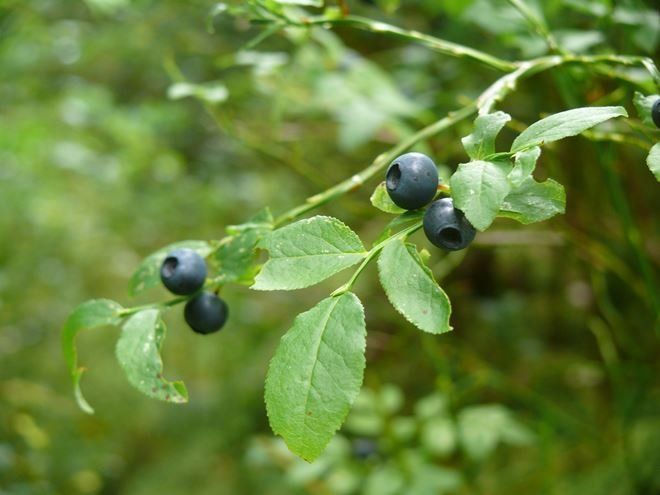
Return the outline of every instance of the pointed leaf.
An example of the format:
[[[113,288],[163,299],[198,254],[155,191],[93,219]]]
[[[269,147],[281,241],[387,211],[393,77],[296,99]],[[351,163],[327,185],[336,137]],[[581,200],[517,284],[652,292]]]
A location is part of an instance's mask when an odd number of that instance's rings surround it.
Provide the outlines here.
[[[363,308],[358,298],[353,293],[345,293],[339,296],[325,299],[308,311],[297,316],[292,327],[284,336],[270,364],[265,389],[265,400],[270,424],[274,432],[282,436],[290,449],[305,460],[312,461],[318,457],[345,419],[350,407],[358,395],[362,382],[365,363],[366,332]]]
[[[270,257],[261,270],[252,288],[258,290],[288,290],[304,288],[316,284],[362,260],[366,254],[365,248],[357,235],[344,224],[335,218],[319,216],[302,220],[274,231],[262,240],[259,246],[269,251]]]
[[[450,302],[447,296],[434,279],[432,272],[424,265],[414,245],[406,245],[402,240],[390,241],[385,247],[378,258],[379,277],[387,296],[394,308],[410,322],[423,331],[435,334],[444,333],[452,329],[449,323],[451,308]]]
[[[542,221],[565,212],[566,196],[562,185],[551,179],[539,183],[529,176],[521,185],[510,193],[503,202],[499,216],[511,218],[523,224],[528,224]]]
[[[177,403],[185,403],[189,399],[186,388],[182,381],[170,382],[162,378],[163,366],[160,351],[165,336],[166,328],[157,309],[151,309],[135,313],[124,325],[116,349],[117,358],[130,383],[141,392],[147,396],[161,400]]]
[[[397,215],[405,213],[407,211],[395,204],[391,199],[387,191],[385,182],[381,182],[375,189],[370,198],[371,204],[376,208],[384,212]]]
[[[532,175],[536,167],[537,160],[540,157],[541,151],[540,147],[534,147],[527,150],[519,152],[515,154],[514,167],[508,177],[510,182],[513,187],[517,187],[521,185],[523,181]]]
[[[510,188],[507,176],[511,169],[510,165],[506,163],[479,161],[475,161],[464,164],[460,164],[450,181],[455,207],[463,211],[466,217],[475,228],[482,231],[489,226],[497,215],[503,200],[509,192]]]
[[[462,139],[462,143],[469,157],[473,160],[478,160],[495,153],[495,141],[497,136],[503,127],[511,120],[511,116],[501,111],[478,116],[474,123],[475,127],[472,133]]]
[[[175,249],[184,248],[188,248],[195,251],[203,257],[205,257],[210,253],[212,249],[209,243],[205,241],[193,240],[187,240],[168,245],[151,254],[144,259],[132,276],[129,282],[129,295],[133,296],[137,295],[150,288],[157,286],[160,282],[160,268],[163,261],[169,253]]]
[[[660,143],[656,143],[651,149],[647,157],[646,162],[650,170],[654,175],[657,181],[660,181]]]
[[[77,349],[75,343],[76,336],[81,330],[110,325],[117,325],[121,320],[119,315],[122,308],[118,303],[105,299],[89,300],[75,308],[66,321],[62,330],[61,341],[63,353],[72,379],[76,401],[81,409],[91,415],[94,411],[83,396],[80,387],[80,380],[85,368],[78,367]]]
[[[537,146],[578,134],[598,124],[610,119],[621,116],[627,117],[627,112],[623,107],[617,106],[610,107],[588,107],[569,110],[552,115],[531,125],[516,138],[512,144],[511,151],[516,152],[533,146]]]

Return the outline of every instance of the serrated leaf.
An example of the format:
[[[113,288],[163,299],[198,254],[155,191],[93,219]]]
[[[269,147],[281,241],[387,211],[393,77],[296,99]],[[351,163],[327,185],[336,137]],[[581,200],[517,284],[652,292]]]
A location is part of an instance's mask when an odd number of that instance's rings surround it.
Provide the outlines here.
[[[660,143],[656,143],[651,149],[647,157],[646,162],[650,170],[654,175],[657,181],[660,181]]]
[[[161,400],[176,403],[185,403],[189,399],[184,383],[180,381],[170,382],[163,378],[163,365],[160,353],[161,347],[165,336],[166,328],[158,310],[150,309],[136,313],[130,317],[124,325],[116,349],[117,358],[129,381],[134,387],[147,396]]]
[[[655,125],[652,119],[651,114],[652,107],[655,102],[660,99],[660,95],[655,94],[653,95],[646,96],[636,91],[633,98],[633,102],[637,110],[639,116],[643,123],[651,127],[655,128]]]
[[[63,354],[71,376],[76,400],[80,408],[87,413],[92,414],[93,410],[82,394],[80,387],[80,382],[84,369],[78,366],[77,350],[75,342],[75,338],[81,330],[110,325],[116,325],[121,321],[120,312],[123,308],[116,302],[105,299],[89,300],[76,307],[67,319],[62,329],[61,340]]]
[[[311,286],[361,261],[366,255],[365,249],[357,234],[339,220],[329,217],[318,216],[302,220],[274,231],[260,242],[260,247],[269,251],[269,260],[265,263],[252,288],[256,290],[292,290]]]
[[[562,185],[551,179],[539,183],[529,176],[520,186],[509,193],[502,204],[499,216],[511,218],[523,224],[528,224],[542,221],[565,212],[566,196]]]
[[[503,127],[511,120],[511,116],[500,111],[484,115],[481,115],[474,120],[474,131],[469,135],[462,138],[462,144],[470,159],[474,160],[478,160],[495,153],[495,141],[497,136]]]
[[[284,335],[270,364],[265,389],[265,398],[269,422],[274,432],[283,437],[291,451],[308,461],[312,461],[318,457],[346,418],[351,405],[359,394],[365,365],[366,332],[363,308],[358,298],[353,293],[345,293],[339,296],[325,299],[309,310],[297,316],[290,330]]]
[[[527,150],[516,153],[514,159],[514,166],[508,177],[510,183],[514,188],[520,186],[526,179],[532,175],[536,167],[536,164],[541,153],[541,147],[534,147]]]
[[[609,107],[589,107],[573,109],[555,114],[541,120],[531,125],[514,140],[511,148],[511,152],[517,152],[523,149],[559,140],[567,137],[576,135],[598,124],[610,119],[622,116],[627,117],[627,112],[623,107],[617,106]]]
[[[160,282],[160,268],[163,261],[169,252],[175,249],[184,248],[188,248],[195,251],[203,257],[205,257],[213,250],[207,241],[193,240],[187,240],[168,245],[149,255],[141,262],[129,281],[129,295],[134,296],[150,288],[157,286]]]
[[[450,179],[450,183],[455,207],[463,211],[466,217],[475,228],[482,231],[488,228],[497,215],[503,200],[510,191],[510,185],[506,177],[511,169],[511,165],[507,163],[480,161],[475,161],[464,164],[460,164],[458,169]]]
[[[376,208],[386,213],[395,214],[399,215],[405,213],[406,210],[397,206],[391,199],[387,191],[385,182],[381,182],[375,189],[370,198],[371,204]]]
[[[223,282],[251,282],[252,275],[255,270],[256,254],[256,248],[259,241],[272,230],[272,217],[269,211],[264,210],[253,217],[244,224],[229,227],[228,231],[234,234],[223,240],[215,253],[215,258],[218,263],[218,269]]]
[[[379,278],[389,300],[396,310],[415,326],[428,333],[438,334],[450,331],[452,328],[449,323],[451,308],[450,302],[447,296],[434,279],[432,272],[423,264],[414,245],[406,245],[402,240],[395,240],[386,244],[378,258]]]

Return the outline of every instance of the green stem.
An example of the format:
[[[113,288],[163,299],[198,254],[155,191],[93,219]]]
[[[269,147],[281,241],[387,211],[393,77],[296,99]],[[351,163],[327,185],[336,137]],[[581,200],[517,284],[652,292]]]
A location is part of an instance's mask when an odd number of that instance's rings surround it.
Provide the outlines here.
[[[382,22],[358,16],[350,15],[342,18],[332,19],[321,17],[306,18],[300,21],[290,20],[291,25],[306,26],[320,25],[326,27],[337,25],[348,26],[373,33],[389,35],[418,43],[434,51],[456,58],[462,58],[478,62],[499,71],[505,72],[515,69],[515,65],[511,62],[463,45],[451,42],[413,30],[408,30]]]
[[[321,193],[309,197],[304,203],[293,208],[279,216],[274,223],[275,228],[287,223],[322,205],[327,203],[344,194],[357,189],[377,173],[385,169],[393,159],[417,143],[434,135],[452,126],[476,112],[475,106],[471,104],[455,112],[451,112],[444,118],[424,128],[376,158],[367,168]]]
[[[332,293],[331,296],[335,297],[350,291],[358,278],[362,272],[366,267],[388,243],[394,240],[405,238],[421,228],[423,224],[421,220],[391,236],[377,244],[368,251],[364,259],[347,282]]]
[[[190,299],[186,296],[178,297],[166,301],[127,308],[123,309],[118,312],[118,316],[123,318],[142,311],[152,309],[159,309],[159,310],[174,306]]]

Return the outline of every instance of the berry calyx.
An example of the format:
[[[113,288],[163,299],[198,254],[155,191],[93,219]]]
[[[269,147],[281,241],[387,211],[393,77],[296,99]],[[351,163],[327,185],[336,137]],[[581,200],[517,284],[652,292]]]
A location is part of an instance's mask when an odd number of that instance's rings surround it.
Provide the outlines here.
[[[430,242],[436,246],[447,250],[454,251],[463,249],[469,245],[474,239],[476,235],[476,230],[465,217],[462,211],[454,208],[452,198],[442,198],[432,203],[425,213],[423,220],[423,227],[426,235]]]
[[[409,210],[417,209],[426,205],[436,196],[439,179],[437,169],[433,161],[427,156],[421,153],[411,152],[400,156],[391,163],[386,174],[386,189],[391,199],[397,206]]]
[[[172,293],[178,295],[190,295],[201,289],[204,284],[207,274],[207,269],[205,261],[198,253],[191,249],[184,248],[174,250],[167,255],[161,266],[160,273],[161,280],[164,286]]]

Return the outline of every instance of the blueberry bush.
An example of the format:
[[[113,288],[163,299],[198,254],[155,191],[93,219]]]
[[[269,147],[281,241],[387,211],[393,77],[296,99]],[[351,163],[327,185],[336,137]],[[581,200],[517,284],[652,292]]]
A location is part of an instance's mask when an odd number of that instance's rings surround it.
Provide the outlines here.
[[[164,247],[142,261],[129,281],[129,294],[137,296],[161,284],[179,297],[132,306],[98,298],[81,304],[69,315],[62,332],[62,346],[79,406],[88,413],[94,412],[81,391],[83,369],[76,352],[76,340],[80,331],[109,325],[121,327],[116,356],[130,383],[148,397],[180,404],[189,400],[184,382],[166,380],[160,353],[166,334],[162,312],[185,304],[185,320],[195,333],[213,333],[225,324],[229,307],[218,294],[230,293],[235,286],[248,286],[255,291],[288,291],[308,288],[351,268],[343,283],[293,319],[271,360],[265,380],[265,402],[270,426],[293,453],[310,462],[320,457],[331,442],[360,395],[364,375],[367,327],[364,307],[354,287],[369,265],[375,265],[387,300],[413,326],[440,339],[452,329],[451,295],[444,291],[428,265],[428,259],[466,248],[500,217],[527,225],[545,221],[566,211],[565,187],[552,178],[539,179],[536,165],[556,142],[582,134],[596,141],[627,142],[626,128],[657,138],[660,74],[650,57],[609,53],[586,53],[552,34],[540,11],[520,0],[508,1],[548,53],[518,61],[501,58],[478,49],[351,13],[343,1],[336,5],[314,0],[254,0],[215,5],[208,21],[210,30],[224,17],[253,26],[257,34],[236,55],[246,57],[268,56],[255,50],[281,35],[323,44],[328,31],[353,29],[423,47],[435,56],[456,59],[468,69],[474,63],[501,75],[427,125],[406,135],[360,171],[278,215],[265,206],[242,223],[228,227],[224,238],[207,240],[186,240]],[[575,106],[567,96],[565,109],[525,123],[497,107],[514,95],[522,82],[543,73],[553,73],[558,90],[570,94],[571,74],[579,73],[582,81],[607,79],[609,92],[598,99],[606,103]],[[315,212],[364,186],[374,179],[377,183],[371,198],[373,216],[385,225],[371,245],[340,219]],[[461,140],[465,156],[451,175],[438,171],[433,153],[421,154],[425,140],[471,121],[468,132]],[[172,62],[169,69],[176,80],[169,89],[170,98],[195,97],[216,117],[223,101],[231,97],[222,84],[206,85],[185,81]],[[660,309],[649,262],[639,257],[642,280],[657,316]],[[350,102],[337,105],[338,118],[345,121],[344,143],[348,148],[361,130],[352,128]],[[641,145],[648,149],[646,164],[656,180],[660,180],[660,144]],[[508,424],[508,414],[498,409],[463,411],[460,417],[468,421],[471,414],[490,414],[496,424]],[[618,85],[635,86],[633,103],[638,115],[629,116],[628,106]],[[413,235],[421,229],[437,249],[420,248]],[[528,437],[513,426],[502,438],[517,442]],[[514,133],[506,146],[498,137],[505,128]],[[375,296],[368,297],[365,308],[380,303]],[[369,457],[371,448],[361,447],[359,456]],[[465,430],[464,439],[470,451],[470,429]],[[431,447],[439,451],[452,448],[450,444]],[[590,2],[574,8],[588,10]],[[433,428],[444,428],[440,418]],[[648,323],[658,330],[657,321]]]

